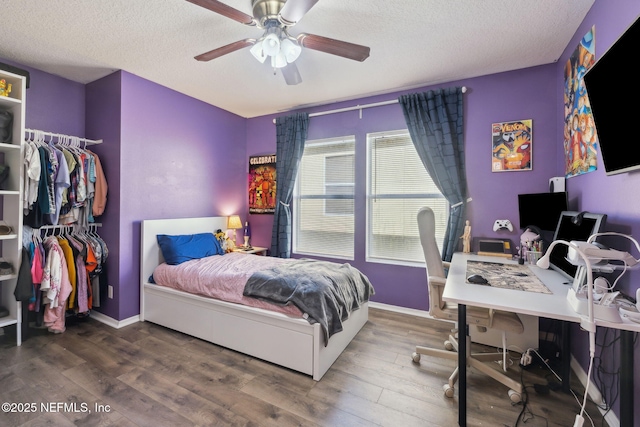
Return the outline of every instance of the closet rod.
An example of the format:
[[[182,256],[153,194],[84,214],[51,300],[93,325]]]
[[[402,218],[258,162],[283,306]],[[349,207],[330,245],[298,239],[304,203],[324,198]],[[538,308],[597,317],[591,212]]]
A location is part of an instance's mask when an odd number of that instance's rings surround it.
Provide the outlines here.
[[[32,134],[39,133],[45,136],[56,137],[60,140],[62,138],[68,137],[69,138],[74,138],[87,145],[101,144],[103,141],[102,139],[98,140],[94,140],[67,135],[63,134],[44,131],[40,130],[30,129],[25,129],[25,134]]]
[[[368,108],[394,104],[398,103],[397,99],[393,100],[385,101],[380,102],[354,106],[320,112],[312,113],[309,114],[309,117],[314,117],[350,111],[356,110],[360,110],[360,118],[362,118],[362,110]],[[467,89],[465,85],[462,88],[462,93],[466,93]],[[273,123],[276,124],[276,119],[273,119]]]
[[[65,225],[61,224],[55,225],[44,225],[38,228],[33,228],[34,232],[36,230],[51,230],[67,228],[80,228],[85,229],[83,228],[97,227],[101,227],[103,223],[90,223],[86,226],[88,227],[81,226],[77,224],[69,224]]]

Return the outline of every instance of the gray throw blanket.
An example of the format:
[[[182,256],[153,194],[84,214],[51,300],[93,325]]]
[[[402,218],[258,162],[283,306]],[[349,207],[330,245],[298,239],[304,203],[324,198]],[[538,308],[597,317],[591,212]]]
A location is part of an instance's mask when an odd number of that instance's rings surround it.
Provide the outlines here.
[[[256,272],[247,281],[243,294],[249,296],[280,304],[295,304],[302,312],[307,314],[309,323],[320,323],[324,334],[326,346],[330,337],[343,329],[342,322],[348,318],[351,312],[357,309],[374,294],[374,290],[368,278],[357,269],[347,263],[343,264],[306,259],[291,261],[272,268]]]

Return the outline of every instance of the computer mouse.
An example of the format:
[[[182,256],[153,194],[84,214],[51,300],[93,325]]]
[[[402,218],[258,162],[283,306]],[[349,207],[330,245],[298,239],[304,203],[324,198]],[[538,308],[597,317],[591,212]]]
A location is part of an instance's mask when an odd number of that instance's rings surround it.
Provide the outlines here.
[[[484,277],[478,274],[473,274],[468,277],[467,280],[469,283],[478,284],[487,284],[488,282]]]

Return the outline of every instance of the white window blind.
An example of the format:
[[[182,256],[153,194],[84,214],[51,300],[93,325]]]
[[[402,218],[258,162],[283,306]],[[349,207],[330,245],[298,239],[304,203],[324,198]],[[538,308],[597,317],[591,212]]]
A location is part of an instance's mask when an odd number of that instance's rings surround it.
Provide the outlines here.
[[[367,168],[368,181],[367,198],[367,261],[374,261],[396,263],[423,263],[424,259],[417,224],[417,212],[421,207],[428,206],[434,210],[436,221],[436,238],[441,251],[449,213],[449,204],[440,192],[424,167],[411,140],[409,133],[404,131],[369,134],[367,138],[368,163]]]
[[[294,192],[293,247],[294,253],[352,259],[354,255],[354,204],[355,136],[337,139],[306,141]]]

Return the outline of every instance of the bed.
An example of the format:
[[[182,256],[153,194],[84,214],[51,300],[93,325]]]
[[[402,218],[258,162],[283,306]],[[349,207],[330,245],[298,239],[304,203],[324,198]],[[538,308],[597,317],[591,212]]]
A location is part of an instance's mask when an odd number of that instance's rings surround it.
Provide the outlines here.
[[[218,229],[226,229],[226,216],[197,218],[150,220],[141,221],[141,296],[140,319],[154,323],[204,340],[311,376],[314,380],[319,381],[368,320],[368,302],[364,302],[359,309],[352,311],[349,316],[342,324],[342,331],[334,334],[326,341],[320,323],[311,324],[305,319],[286,313],[224,301],[154,284],[150,279],[156,267],[165,262],[156,237],[161,234],[176,235],[214,232]],[[256,255],[234,254],[245,257],[257,257]]]

